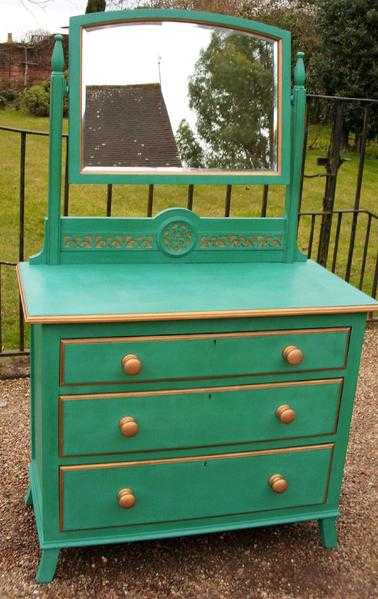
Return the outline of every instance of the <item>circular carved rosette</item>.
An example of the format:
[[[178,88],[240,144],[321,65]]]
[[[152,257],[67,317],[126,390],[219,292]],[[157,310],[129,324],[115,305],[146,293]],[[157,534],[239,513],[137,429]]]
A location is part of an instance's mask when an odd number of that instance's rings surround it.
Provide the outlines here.
[[[160,231],[158,241],[160,248],[166,253],[172,256],[181,256],[187,254],[193,247],[195,243],[195,233],[190,223],[184,220],[178,219],[177,220],[173,220],[164,225]]]

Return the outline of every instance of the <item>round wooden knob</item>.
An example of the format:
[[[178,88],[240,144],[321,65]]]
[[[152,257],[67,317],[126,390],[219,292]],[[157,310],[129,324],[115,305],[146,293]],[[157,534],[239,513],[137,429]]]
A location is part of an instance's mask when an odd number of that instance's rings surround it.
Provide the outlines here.
[[[278,419],[281,423],[288,424],[289,424],[294,421],[296,417],[296,413],[295,412],[288,404],[284,404],[284,405],[279,406],[276,411],[276,415]]]
[[[273,492],[278,493],[278,494],[286,492],[288,488],[288,482],[279,474],[275,474],[270,477],[268,482]]]
[[[119,427],[122,435],[126,437],[131,437],[135,436],[138,432],[139,430],[139,426],[137,422],[135,421],[133,417],[129,417],[127,416],[122,418],[121,418],[119,422]]]
[[[292,365],[296,365],[300,364],[303,360],[304,359],[304,355],[302,351],[297,347],[293,345],[284,348],[282,352],[283,359],[289,364]]]
[[[135,504],[136,502],[136,498],[131,489],[125,488],[127,489],[121,489],[118,493],[117,497],[119,506],[124,509],[128,509],[132,508]]]
[[[135,375],[139,374],[142,368],[142,364],[141,360],[135,355],[133,354],[129,354],[125,356],[124,356],[121,361],[124,372],[129,375]]]

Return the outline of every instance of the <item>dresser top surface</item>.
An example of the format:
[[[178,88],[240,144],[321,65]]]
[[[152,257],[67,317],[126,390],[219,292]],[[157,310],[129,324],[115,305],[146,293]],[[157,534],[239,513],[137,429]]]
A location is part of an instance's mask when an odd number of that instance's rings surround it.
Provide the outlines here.
[[[65,265],[51,266],[22,263],[18,266],[18,276],[26,321],[32,323],[139,321],[281,315],[295,315],[317,313],[366,312],[376,310],[377,302],[309,259],[308,262],[247,264],[165,264],[152,266],[147,264],[107,265]]]

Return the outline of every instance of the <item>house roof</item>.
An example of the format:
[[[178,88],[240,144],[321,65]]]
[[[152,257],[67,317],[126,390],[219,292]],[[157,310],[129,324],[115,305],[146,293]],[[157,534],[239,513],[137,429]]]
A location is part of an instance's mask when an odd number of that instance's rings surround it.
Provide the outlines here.
[[[163,95],[159,83],[146,84],[118,86],[109,85],[101,86],[90,85],[86,87],[86,102],[84,120],[84,166],[153,167],[182,167]]]

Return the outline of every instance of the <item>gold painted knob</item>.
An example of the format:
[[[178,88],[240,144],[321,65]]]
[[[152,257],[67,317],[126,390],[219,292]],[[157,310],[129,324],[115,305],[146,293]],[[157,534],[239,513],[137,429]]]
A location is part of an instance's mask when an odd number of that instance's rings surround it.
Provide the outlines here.
[[[282,352],[283,359],[289,364],[292,365],[298,365],[303,361],[304,357],[304,355],[302,351],[297,347],[293,345],[292,345],[285,347]]]
[[[287,404],[286,404],[279,406],[276,410],[276,415],[278,419],[281,423],[288,424],[292,423],[295,420],[296,416],[296,412]]]
[[[121,361],[122,367],[125,373],[129,375],[135,375],[139,374],[142,368],[142,363],[140,359],[136,355],[132,354],[128,354],[123,357]]]
[[[270,477],[268,482],[271,488],[275,493],[280,494],[286,492],[288,488],[288,482],[284,479],[282,475],[278,474],[275,474]]]
[[[126,489],[121,489],[118,493],[117,497],[119,506],[124,509],[128,509],[132,508],[135,504],[136,502],[136,498],[132,490],[128,488],[124,488]]]
[[[126,416],[126,417],[121,418],[119,422],[119,427],[122,435],[126,437],[132,437],[136,435],[139,431],[139,426],[137,422],[135,421],[133,417]]]

